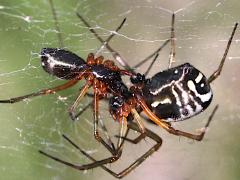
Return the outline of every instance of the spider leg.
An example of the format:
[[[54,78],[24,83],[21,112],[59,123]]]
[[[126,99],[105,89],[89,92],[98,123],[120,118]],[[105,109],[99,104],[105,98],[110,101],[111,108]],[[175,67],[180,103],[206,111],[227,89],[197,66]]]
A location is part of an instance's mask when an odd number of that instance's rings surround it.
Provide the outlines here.
[[[133,67],[134,69],[139,67],[145,63],[153,57],[157,55],[170,41],[169,39],[167,40],[156,50],[151,54],[142,60],[137,64],[134,66]]]
[[[171,41],[171,49],[169,57],[169,64],[168,68],[171,68],[173,62],[174,64],[175,60],[176,50],[176,45],[175,32],[174,28],[175,22],[175,15],[173,12],[172,16],[171,27],[171,39],[170,37]]]
[[[146,72],[145,71],[144,75],[148,76],[147,75],[151,69],[157,58],[160,51],[167,45],[170,40],[171,42],[171,49],[169,57],[169,64],[168,68],[171,68],[173,62],[174,64],[175,60],[176,50],[176,45],[175,40],[176,42],[175,35],[174,25],[175,23],[175,15],[173,12],[172,16],[171,29],[171,36],[169,41],[169,39],[164,42],[159,48],[150,55],[144,59],[142,60],[132,68],[137,68],[144,64],[145,63],[149,60],[154,56],[155,56],[148,68]]]
[[[116,61],[122,65],[125,69],[130,71],[133,72],[135,71],[133,69],[140,67],[143,64],[149,60],[154,56],[155,56],[167,45],[170,40],[169,39],[164,42],[161,46],[150,55],[142,60],[136,65],[133,68],[129,66],[125,59],[115,50],[108,44],[110,40],[114,37],[115,33],[109,36],[105,42],[90,25],[78,12],[77,15],[85,25],[85,26],[89,28],[89,29],[94,35],[103,45],[103,47],[106,47],[111,53]],[[126,19],[127,18],[125,18],[120,25],[115,31],[116,32],[118,32],[120,30],[124,23]]]
[[[92,106],[92,102],[88,102],[90,103],[86,103],[88,104],[84,106],[81,110],[81,111],[76,114],[74,119],[75,119],[82,115],[82,113],[86,111],[86,110]],[[85,93],[87,94],[85,96],[89,97],[94,98],[94,95],[89,93]],[[100,100],[106,101],[110,99],[108,98],[105,98],[103,99]]]
[[[47,89],[43,89],[37,92],[36,92],[29,94],[21,96],[8,99],[4,100],[0,100],[0,103],[14,103],[25,100],[26,99],[38,96],[53,94],[58,91],[60,91],[68,88],[76,84],[81,78],[79,75],[79,78],[73,79],[64,84],[63,84],[59,86]]]
[[[235,25],[233,29],[232,33],[228,41],[228,43],[223,56],[218,68],[208,79],[209,84],[210,83],[214,81],[220,74],[221,72],[225,61],[230,47],[232,42],[232,40],[233,38],[238,25],[238,23],[235,23]]]
[[[94,120],[94,135],[95,139],[101,143],[112,155],[116,155],[118,156],[122,153],[118,153],[121,152],[118,150],[120,147],[122,143],[122,138],[119,138],[119,140],[117,144],[117,150],[115,150],[115,147],[113,143],[110,145],[104,141],[102,137],[100,136],[98,128],[99,116],[99,96],[94,89],[94,108],[93,112]],[[123,137],[125,133],[121,132],[120,135],[121,136]],[[126,129],[123,127],[121,127],[121,131]],[[126,118],[125,118],[120,121],[126,121]]]
[[[178,136],[183,136],[188,138],[191,139],[195,140],[200,141],[203,139],[207,129],[209,127],[211,120],[212,122],[213,117],[216,112],[218,108],[218,105],[216,105],[214,109],[208,119],[208,120],[203,129],[202,129],[200,134],[194,134],[186,132],[179,130],[173,129],[175,128],[171,128],[167,131],[170,133]]]
[[[55,9],[54,4],[52,0],[49,0],[50,8],[51,6],[51,11],[53,16],[55,27],[55,29],[57,33],[56,33],[57,35],[60,48],[63,48],[64,47],[62,35],[60,28],[58,19],[57,14]]]
[[[209,126],[209,125],[212,120],[215,113],[218,108],[218,104],[217,107],[216,105],[212,113],[208,119],[207,123],[206,123],[204,128],[200,134],[194,134],[190,133],[175,129],[169,124],[160,119],[150,110],[142,99],[138,99],[138,101],[142,108],[145,113],[149,118],[151,120],[158,125],[163,128],[170,133],[179,136],[183,136],[188,138],[191,139],[195,140],[200,141],[202,140],[205,134],[206,130]]]
[[[85,95],[87,92],[89,88],[90,87],[88,83],[87,82],[80,92],[78,96],[71,107],[69,108],[68,113],[69,111],[69,115],[73,121],[74,120],[76,119],[75,111],[79,104],[81,100]]]
[[[90,102],[86,105],[85,106],[82,110],[75,115],[74,110],[75,112],[76,108],[78,105],[80,101],[80,100],[83,96],[94,97],[94,95],[92,94],[87,93],[87,90],[83,90],[84,88],[84,86],[81,90],[81,92],[78,97],[74,103],[71,107],[69,113],[72,120],[75,120],[84,112],[90,107],[92,106],[92,102]],[[107,129],[102,120],[103,119],[99,119],[100,125],[101,125],[101,129],[103,130],[106,137],[109,145],[111,145],[113,147],[112,145],[113,143],[108,133]],[[106,99],[102,99],[106,101],[109,99],[107,98]]]
[[[108,49],[111,48],[108,44],[112,38],[116,35],[116,31],[117,32],[121,29],[124,24],[126,20],[126,18],[124,18],[124,19],[121,23],[115,30],[115,31],[111,33],[111,35],[107,38],[99,49],[96,54],[98,54],[104,47],[108,46]],[[126,64],[124,60],[123,63],[120,57],[120,62],[124,64]],[[112,53],[116,54],[116,53],[109,51]]]
[[[120,172],[118,173],[115,172],[108,168],[104,166],[101,166],[101,168],[108,172],[115,177],[120,179],[121,178],[122,178],[128,174],[136,168],[150,156],[159,149],[162,143],[162,139],[156,134],[150,130],[146,128],[145,127],[145,131],[146,137],[148,137],[157,143],[154,145],[146,152],[140,157],[131,164],[126,168]],[[142,133],[142,131],[143,130],[139,129],[139,125],[135,123],[131,122],[129,123],[128,124],[128,128],[134,131],[136,131],[140,133]],[[94,161],[94,159],[93,158],[86,155],[88,158]],[[137,144],[140,140],[144,138],[143,136],[138,142],[134,142],[134,144]],[[127,140],[129,138],[123,138]],[[141,137],[141,134],[140,135]]]
[[[114,147],[115,149],[115,147],[112,141],[110,136],[109,136],[107,128],[104,123],[102,119],[100,117],[99,119],[100,125],[102,130],[103,130],[104,133],[106,138],[107,138],[108,145],[110,145],[115,151]]]
[[[39,152],[44,155],[56,161],[61,163],[78,170],[84,170],[94,168],[99,166],[100,167],[111,174],[112,175],[117,178],[122,178],[128,174],[132,171],[151,155],[160,148],[160,147],[162,143],[162,139],[156,134],[150,130],[149,129],[145,129],[146,135],[148,137],[156,142],[156,144],[140,157],[130,165],[119,173],[117,173],[103,165],[107,163],[112,163],[110,162],[105,162],[105,160],[99,161],[98,161],[83,150],[71,140],[67,137],[68,136],[63,135],[64,139],[66,140],[77,149],[84,155],[88,158],[93,161],[93,163],[86,165],[81,166],[70,163],[60,159],[54,156],[48,154],[40,150]],[[125,137],[130,129],[141,133],[141,131],[136,123],[130,123],[129,122],[128,127]],[[122,146],[123,145],[119,146],[122,147]]]
[[[119,159],[122,153],[122,149],[124,140],[121,137],[120,140],[118,142],[118,146],[115,152],[113,153],[114,155],[108,158],[101,160],[97,161],[93,158],[67,137],[64,135],[63,134],[64,139],[65,139],[76,148],[83,154],[95,162],[84,165],[76,165],[63,160],[51,155],[40,150],[39,152],[44,155],[56,161],[71,167],[76,169],[79,170],[85,170],[94,168],[99,166],[104,167],[103,165],[108,163],[112,163]],[[126,118],[123,118],[120,122],[121,126],[120,130],[119,135],[124,137],[125,136],[127,135],[128,131]]]
[[[159,55],[160,54],[156,54],[153,60],[144,74],[146,76],[147,76],[153,65],[157,59]]]
[[[142,60],[132,68],[137,68],[144,64],[145,63],[149,60],[154,56],[155,56],[154,59],[148,68],[148,70],[144,73],[145,75],[148,74],[148,73],[153,65],[153,64],[156,60],[159,53],[169,42],[170,40],[171,42],[171,49],[169,57],[169,64],[168,68],[171,68],[173,62],[174,64],[175,60],[176,50],[176,45],[175,40],[176,42],[175,35],[175,31],[174,27],[175,21],[175,15],[173,12],[172,16],[171,27],[171,35],[170,39],[166,40],[159,48],[150,55],[149,56]]]
[[[145,127],[145,131],[146,137],[148,137],[156,142],[156,144],[152,146],[149,150],[136,160],[130,165],[122,171],[120,173],[116,173],[112,171],[110,169],[106,170],[115,177],[118,178],[122,178],[128,174],[132,171],[148,158],[150,156],[159,149],[162,143],[162,139],[156,134],[150,130],[146,128]],[[136,131],[139,131],[137,132],[141,133],[141,130],[140,130],[138,125],[132,122],[128,124],[129,129]],[[138,143],[140,141],[139,139]]]
[[[126,140],[134,144],[136,144],[146,137],[146,129],[144,125],[141,117],[137,111],[135,110],[137,109],[132,109],[131,112],[134,118],[135,121],[136,119],[136,123],[140,132],[140,135],[134,139],[132,139],[125,137],[121,137],[124,138],[124,140]],[[119,136],[115,136],[115,137],[120,138]]]
[[[83,113],[89,108],[92,106],[92,102],[90,102],[86,105],[75,115],[74,120],[78,118],[78,117],[82,115],[82,113]],[[87,94],[86,93],[86,95],[87,95]]]
[[[108,144],[112,146],[113,148],[114,146],[112,145],[113,143],[108,133],[108,131],[101,118],[99,118],[100,125],[102,130],[103,130],[108,142]],[[91,102],[86,105],[85,106],[80,112],[76,114],[74,119],[79,118],[77,117],[81,116],[82,113],[92,106],[92,102]],[[103,100],[105,100],[104,98]],[[86,94],[87,96],[87,93]]]
[[[108,41],[104,41],[96,32],[84,18],[77,12],[76,14],[85,25],[85,26],[89,28],[89,29],[98,40],[106,47],[117,61],[118,62],[126,69],[128,70],[132,70],[132,69],[128,64],[124,58],[115,50],[110,46],[109,45],[108,43],[112,38],[115,34],[115,33],[109,36],[111,37],[107,38]],[[126,20],[126,18],[124,18],[124,19],[120,25],[116,30],[116,32],[120,30]]]
[[[145,131],[146,137],[148,137],[156,142],[157,143],[153,146],[146,152],[131,164],[126,168],[118,173],[115,172],[105,166],[99,166],[103,169],[115,177],[120,179],[124,177],[136,168],[150,156],[159,149],[162,143],[162,139],[156,134],[150,130],[146,128],[145,127]],[[134,131],[136,131],[140,133],[142,133],[142,130],[139,129],[139,125],[135,123],[131,122],[129,123],[128,124],[128,128]],[[87,154],[86,156],[90,159],[94,161],[95,161],[91,156]],[[133,144],[137,144],[143,137],[137,142]],[[123,138],[127,140],[129,139],[127,138]],[[141,134],[140,135],[141,137]]]

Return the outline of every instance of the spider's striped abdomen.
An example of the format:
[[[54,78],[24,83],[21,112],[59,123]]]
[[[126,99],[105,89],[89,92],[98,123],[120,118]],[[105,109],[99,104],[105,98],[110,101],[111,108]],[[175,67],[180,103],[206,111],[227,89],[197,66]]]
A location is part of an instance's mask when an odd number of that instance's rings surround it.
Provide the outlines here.
[[[161,72],[160,72],[155,75],[150,79],[148,81],[143,89],[143,93],[145,100],[150,108],[158,117],[167,121],[178,121],[186,119],[191,117],[201,112],[208,107],[212,99],[213,95],[209,84],[206,77],[198,70],[190,64],[187,63]]]
[[[76,77],[87,65],[85,61],[82,58],[75,54],[69,51],[63,49],[55,48],[43,48],[40,55],[41,55],[42,66],[44,70],[50,74],[62,79],[72,79]]]

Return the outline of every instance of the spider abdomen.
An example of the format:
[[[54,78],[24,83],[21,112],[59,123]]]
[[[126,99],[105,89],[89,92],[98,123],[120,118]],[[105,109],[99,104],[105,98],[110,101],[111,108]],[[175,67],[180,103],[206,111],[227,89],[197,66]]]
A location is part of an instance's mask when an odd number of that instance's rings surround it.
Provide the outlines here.
[[[201,112],[207,108],[211,101],[213,95],[209,84],[206,77],[198,69],[187,63],[161,72],[160,72],[155,75],[148,81],[143,90],[144,97],[149,107],[158,117],[167,121],[178,121],[186,119],[191,117]]]
[[[41,52],[41,56],[42,66],[45,71],[59,78],[64,79],[72,79],[78,75],[87,65],[85,61],[82,58],[71,52],[63,49],[55,48],[43,48]]]

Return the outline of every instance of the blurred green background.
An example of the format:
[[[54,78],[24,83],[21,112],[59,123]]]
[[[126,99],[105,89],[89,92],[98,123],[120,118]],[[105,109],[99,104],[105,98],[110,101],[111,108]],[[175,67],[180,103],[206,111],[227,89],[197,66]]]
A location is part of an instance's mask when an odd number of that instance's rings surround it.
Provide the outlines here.
[[[178,11],[176,15],[177,65],[188,61],[208,76],[216,69],[225,49],[227,41],[231,33],[234,23],[240,19],[240,2],[236,0],[220,1],[198,1],[184,0],[180,1],[142,0],[131,1],[123,0],[78,0],[53,0],[57,14],[63,38],[64,47],[76,53],[84,59],[88,53],[96,51],[100,44],[75,15],[76,11],[83,15],[102,37],[106,37],[114,30],[124,17],[127,17],[127,22],[118,35],[111,42],[111,46],[123,55],[132,66],[159,47],[170,35],[171,14],[165,10]],[[39,148],[71,162],[83,164],[89,162],[60,137],[62,133],[69,135],[72,139],[99,159],[108,155],[92,136],[92,121],[91,110],[86,111],[75,124],[69,120],[67,109],[77,95],[80,84],[65,91],[46,97],[40,97],[12,105],[0,103],[0,179],[51,179],[55,180],[62,179],[115,179],[100,168],[82,172],[74,170],[45,157],[38,153]],[[240,95],[239,91],[240,85],[239,73],[240,63],[240,54],[239,47],[240,29],[238,29],[231,47],[226,64],[220,78],[213,83],[214,99],[211,106],[203,113],[187,121],[174,124],[176,128],[192,132],[202,127],[216,104],[221,105],[205,138],[201,143],[170,135],[158,127],[146,124],[162,137],[164,142],[160,149],[129,175],[124,179],[139,180],[150,178],[154,180],[161,179],[167,180],[176,179],[182,180],[193,179],[209,179],[214,180],[227,179],[232,180],[240,178],[240,142],[238,138],[240,134]],[[50,76],[42,70],[38,55],[42,47],[59,47],[59,46],[49,1],[45,0],[0,0],[0,95],[0,99],[22,95],[47,87],[51,87],[63,83],[62,81]],[[151,142],[146,141],[136,146],[127,145],[120,163],[110,166],[118,172],[151,146]],[[161,53],[158,62],[151,71],[151,75],[166,68],[170,48],[166,47]],[[108,127],[118,126],[108,115],[104,118]],[[106,114],[107,106],[102,104],[101,113]],[[112,58],[105,49],[102,53],[105,57]],[[82,106],[91,100],[86,98],[81,105]],[[144,72],[146,66],[137,71]]]

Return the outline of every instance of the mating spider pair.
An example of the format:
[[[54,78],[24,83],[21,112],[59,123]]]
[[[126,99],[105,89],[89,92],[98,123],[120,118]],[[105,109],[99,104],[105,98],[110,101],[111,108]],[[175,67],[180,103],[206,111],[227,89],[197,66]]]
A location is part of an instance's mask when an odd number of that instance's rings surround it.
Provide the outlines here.
[[[180,121],[196,115],[206,109],[209,105],[212,99],[213,94],[209,84],[219,76],[222,69],[236,29],[238,24],[236,23],[230,37],[222,59],[218,68],[209,78],[205,78],[204,74],[188,63],[175,67],[171,67],[172,63],[175,59],[175,37],[174,28],[175,14],[172,15],[171,37],[158,49],[147,58],[140,62],[139,66],[154,57],[153,61],[145,74],[136,73],[116,51],[111,48],[108,44],[114,35],[113,34],[105,41],[96,33],[79,13],[78,16],[104,46],[112,53],[114,57],[125,69],[122,69],[115,65],[112,60],[105,60],[102,56],[94,58],[94,54],[89,54],[86,61],[72,52],[63,49],[51,48],[43,48],[40,55],[43,69],[50,74],[62,79],[68,80],[65,84],[52,88],[44,89],[34,93],[5,100],[0,100],[0,103],[14,103],[37,96],[53,94],[58,91],[63,90],[75,85],[81,80],[85,79],[86,82],[75,101],[69,110],[70,117],[74,119],[77,117],[75,112],[81,100],[87,93],[91,87],[93,90],[93,98],[94,136],[111,154],[111,156],[102,160],[97,160],[84,151],[64,134],[63,137],[83,154],[93,162],[85,165],[79,165],[73,164],[41,151],[38,152],[48,157],[66,165],[79,170],[83,170],[100,167],[114,176],[118,178],[122,178],[134,169],[153,153],[158,150],[162,143],[162,139],[156,134],[144,126],[139,112],[145,113],[148,118],[156,124],[172,134],[200,141],[203,139],[205,133],[204,129],[200,134],[193,134],[175,129],[171,126],[171,122],[176,121]],[[136,144],[146,137],[149,137],[157,143],[130,165],[119,173],[115,173],[104,165],[117,161],[122,154],[124,142],[127,141]],[[108,136],[106,140],[100,136],[98,124],[99,122],[99,101],[103,99],[107,99],[109,103],[109,111],[113,118],[119,122],[120,126],[120,130],[118,136],[118,143],[115,145]],[[159,72],[149,79],[146,76],[157,58],[159,51],[170,42],[171,48],[168,70]],[[134,139],[128,139],[129,130],[139,131],[139,136]],[[122,76],[129,76],[132,85],[129,89],[122,80]],[[217,108],[216,105],[204,128],[208,127]],[[119,31],[123,25],[126,19],[124,19],[120,26],[115,31]],[[107,133],[107,131],[103,126],[103,130]]]

